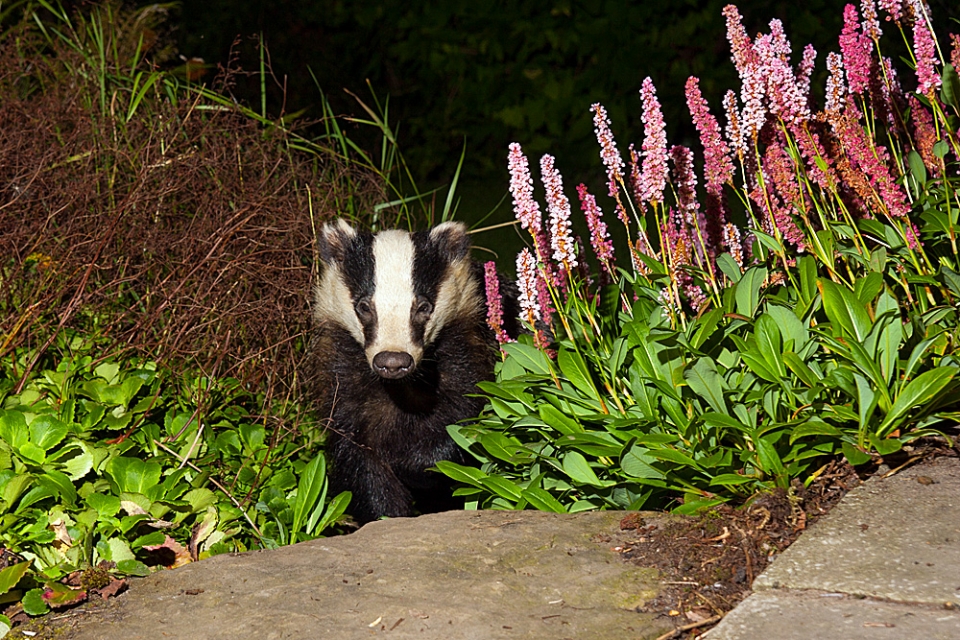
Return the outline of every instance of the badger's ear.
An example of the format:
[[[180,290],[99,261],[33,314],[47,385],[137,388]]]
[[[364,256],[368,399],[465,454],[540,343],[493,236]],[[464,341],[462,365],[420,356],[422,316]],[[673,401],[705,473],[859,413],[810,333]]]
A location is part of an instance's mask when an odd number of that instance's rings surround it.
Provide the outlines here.
[[[321,259],[328,264],[340,263],[344,260],[347,248],[352,240],[356,237],[357,233],[355,229],[342,218],[323,225],[318,240],[318,248]]]
[[[443,255],[451,262],[465,259],[469,254],[471,245],[466,226],[460,222],[451,221],[442,223],[431,230],[429,235],[430,239],[438,248]]]

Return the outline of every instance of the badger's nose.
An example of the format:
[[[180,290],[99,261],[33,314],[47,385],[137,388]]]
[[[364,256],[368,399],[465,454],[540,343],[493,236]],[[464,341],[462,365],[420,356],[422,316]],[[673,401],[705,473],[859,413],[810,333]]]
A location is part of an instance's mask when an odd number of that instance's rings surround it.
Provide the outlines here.
[[[377,354],[373,359],[373,365],[375,370],[381,377],[389,379],[398,379],[402,378],[412,371],[414,367],[414,362],[413,358],[410,354],[403,352],[384,351]]]

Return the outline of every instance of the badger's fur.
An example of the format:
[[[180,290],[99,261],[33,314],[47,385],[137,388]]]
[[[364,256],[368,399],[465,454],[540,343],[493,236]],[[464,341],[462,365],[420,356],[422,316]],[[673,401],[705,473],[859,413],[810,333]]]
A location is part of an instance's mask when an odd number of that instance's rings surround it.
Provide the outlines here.
[[[426,471],[441,459],[466,463],[464,452],[449,438],[446,426],[479,414],[485,401],[475,396],[478,382],[492,377],[496,354],[492,333],[487,326],[482,270],[470,260],[470,243],[463,224],[447,222],[427,232],[383,231],[375,235],[359,232],[342,220],[323,227],[318,245],[323,269],[314,297],[315,338],[312,345],[321,415],[329,420],[328,443],[333,489],[353,492],[350,513],[361,523],[383,516],[397,517],[452,508],[449,486],[440,473]]]

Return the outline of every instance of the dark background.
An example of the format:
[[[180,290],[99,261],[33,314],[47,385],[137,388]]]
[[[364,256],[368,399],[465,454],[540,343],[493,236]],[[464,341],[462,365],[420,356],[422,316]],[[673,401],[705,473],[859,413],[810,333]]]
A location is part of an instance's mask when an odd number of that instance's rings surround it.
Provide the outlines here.
[[[546,151],[555,155],[569,192],[581,180],[605,192],[589,106],[598,101],[608,109],[621,152],[642,141],[639,89],[645,76],[653,77],[667,120],[669,144],[688,144],[701,156],[682,90],[688,76],[696,75],[714,114],[724,123],[720,98],[727,89],[740,89],[729,51],[721,9],[729,0],[557,1],[515,1],[303,0],[188,0],[172,11],[172,35],[182,55],[202,57],[209,64],[224,64],[232,53],[245,70],[259,69],[258,36],[262,34],[276,82],[267,82],[267,109],[273,116],[305,110],[304,117],[319,116],[320,89],[340,115],[363,115],[346,88],[371,104],[369,84],[382,100],[389,95],[389,119],[399,131],[399,144],[421,188],[449,183],[466,141],[464,173],[458,193],[462,198],[459,216],[474,221],[495,206],[507,191],[506,153],[509,142],[521,142],[533,166]],[[822,93],[827,52],[837,50],[844,3],[838,0],[779,1],[755,0],[738,4],[749,34],[766,31],[771,18],[782,19],[797,63],[807,42],[818,50],[813,88]],[[930,0],[943,47],[950,44],[945,32],[959,29],[948,17],[960,15],[960,4],[954,0]],[[236,97],[260,108],[260,79],[253,76],[233,87]],[[883,46],[887,55],[898,56],[903,42],[894,24],[886,22]],[[349,133],[372,147],[377,144],[378,134],[360,127]],[[509,200],[492,217],[496,222],[509,218]],[[905,85],[913,82],[903,64],[899,65]]]

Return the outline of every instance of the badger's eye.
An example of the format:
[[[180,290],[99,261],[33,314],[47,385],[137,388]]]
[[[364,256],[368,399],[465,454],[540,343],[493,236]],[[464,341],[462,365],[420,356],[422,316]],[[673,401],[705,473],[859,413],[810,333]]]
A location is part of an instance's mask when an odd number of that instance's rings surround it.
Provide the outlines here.
[[[355,310],[358,316],[362,321],[371,318],[373,312],[372,307],[368,300],[364,299],[360,299],[355,305]]]
[[[423,300],[418,303],[416,310],[416,314],[424,316],[428,316],[433,312],[433,305],[429,301]]]

